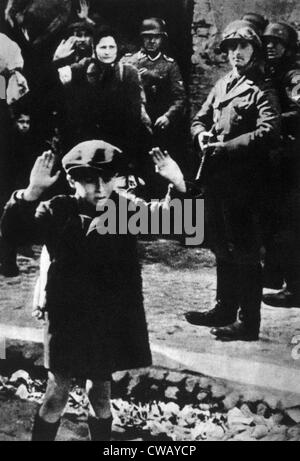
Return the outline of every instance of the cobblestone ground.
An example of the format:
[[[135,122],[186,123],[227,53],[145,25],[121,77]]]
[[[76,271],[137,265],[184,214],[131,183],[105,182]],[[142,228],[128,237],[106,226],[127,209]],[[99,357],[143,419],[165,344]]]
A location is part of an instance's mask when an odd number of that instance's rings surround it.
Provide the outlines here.
[[[209,329],[190,325],[184,320],[184,313],[188,310],[204,310],[213,306],[215,295],[215,270],[213,257],[209,251],[201,248],[183,248],[179,243],[171,241],[157,241],[141,243],[141,253],[143,261],[143,274],[145,303],[151,342],[156,344],[183,349],[194,352],[207,352],[218,355],[223,354],[230,357],[279,365],[291,368],[299,368],[300,360],[294,360],[291,355],[293,337],[300,334],[300,310],[296,308],[281,309],[263,306],[262,315],[262,329],[260,342],[250,343],[219,343],[209,333]],[[19,277],[8,279],[0,276],[0,323],[5,324],[35,327],[42,327],[39,323],[31,318],[32,291],[38,272],[39,248],[35,248],[35,259],[17,257],[21,272]],[[1,419],[0,440],[21,440],[28,439],[30,426],[29,422],[35,409],[35,404],[26,402],[8,402],[0,397],[1,411],[2,415]],[[59,437],[63,440],[86,438],[86,424],[79,425],[74,436],[74,421],[67,417]],[[10,422],[13,413],[15,423],[12,428]]]

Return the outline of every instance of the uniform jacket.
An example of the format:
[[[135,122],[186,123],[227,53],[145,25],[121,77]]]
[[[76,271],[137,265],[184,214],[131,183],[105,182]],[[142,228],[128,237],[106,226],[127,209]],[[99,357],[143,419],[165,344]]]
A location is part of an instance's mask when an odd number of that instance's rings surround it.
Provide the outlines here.
[[[53,371],[69,371],[73,376],[93,377],[106,376],[117,370],[147,366],[151,364],[151,358],[143,302],[141,272],[137,252],[136,238],[131,235],[101,235],[91,225],[93,217],[83,204],[73,196],[58,196],[46,203],[26,202],[15,193],[7,205],[2,220],[1,230],[4,237],[15,244],[32,243],[46,244],[51,259],[46,290],[46,307],[49,319],[48,334],[45,346],[47,353],[46,362]],[[118,206],[117,194],[111,196]]]
[[[194,118],[191,129],[193,138],[197,143],[197,136],[204,131],[210,131],[214,137],[214,141],[224,142],[223,150],[226,155],[215,168],[210,168],[210,159],[207,163],[208,167],[207,177],[209,182],[217,187],[219,180],[222,189],[234,195],[237,187],[243,194],[243,190],[252,189],[256,187],[254,180],[259,172],[265,158],[266,152],[280,140],[280,122],[278,101],[274,92],[265,82],[262,76],[258,73],[238,78],[231,72],[217,82],[200,110]]]
[[[274,93],[265,83],[262,77],[259,73],[238,78],[231,72],[217,82],[200,110],[195,116],[192,126],[192,134],[196,142],[198,135],[204,131],[210,131],[214,137],[213,141],[219,141],[224,143],[224,148],[221,148],[221,156],[214,159],[208,157],[204,174],[204,181],[206,185],[205,205],[207,224],[206,230],[209,244],[216,254],[217,258],[231,262],[246,264],[259,264],[260,258],[259,251],[261,244],[261,235],[259,214],[261,198],[261,189],[264,177],[265,164],[269,148],[280,140],[280,124],[278,103]]]
[[[280,162],[281,178],[281,182],[285,190],[294,187],[299,188],[300,174],[300,158],[299,154],[300,144],[300,70],[297,66],[297,64],[292,62],[288,63],[283,62],[276,68],[269,68],[268,76],[272,85],[276,91],[279,99],[281,116],[282,134],[282,141],[276,149],[278,160]]]
[[[282,123],[282,133],[285,139],[290,135],[295,138],[299,138],[300,114],[300,70],[296,63],[283,63],[277,68],[270,67],[267,74],[270,80],[272,85],[276,91],[279,98]]]
[[[166,115],[172,123],[178,122],[184,114],[186,102],[186,95],[182,77],[178,66],[174,59],[167,56],[161,52],[153,59],[142,51],[132,55],[125,56],[124,61],[133,65],[139,70],[146,96],[146,109],[153,123],[162,115]]]

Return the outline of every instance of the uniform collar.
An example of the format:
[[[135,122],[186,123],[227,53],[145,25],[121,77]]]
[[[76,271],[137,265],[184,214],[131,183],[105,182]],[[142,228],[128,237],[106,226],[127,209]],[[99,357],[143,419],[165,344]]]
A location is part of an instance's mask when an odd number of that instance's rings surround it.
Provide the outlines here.
[[[241,76],[240,76],[237,81],[231,89],[226,93],[228,83],[238,76],[232,72],[231,72],[221,81],[223,92],[222,90],[222,94],[224,94],[224,97],[222,98],[222,102],[227,102],[245,93],[249,90],[249,86],[253,86],[254,82],[245,75]]]
[[[148,54],[146,54],[147,58],[151,61],[154,62],[158,60],[162,55],[162,53],[160,52],[153,58]]]

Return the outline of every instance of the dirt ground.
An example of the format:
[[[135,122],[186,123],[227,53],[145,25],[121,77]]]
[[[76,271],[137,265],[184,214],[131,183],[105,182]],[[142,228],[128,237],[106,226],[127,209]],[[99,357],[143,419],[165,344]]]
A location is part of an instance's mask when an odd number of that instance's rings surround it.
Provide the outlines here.
[[[262,314],[262,327],[260,341],[251,343],[241,342],[231,342],[227,343],[216,341],[210,334],[208,328],[189,325],[185,320],[184,313],[189,310],[204,310],[213,306],[215,298],[215,263],[213,255],[207,249],[182,247],[178,242],[169,240],[141,241],[140,250],[143,268],[144,296],[151,344],[198,353],[208,353],[231,358],[277,365],[287,368],[299,368],[300,360],[293,359],[291,355],[292,347],[291,341],[294,336],[300,335],[300,310],[296,308],[286,309],[273,308],[263,305]],[[4,324],[41,328],[41,323],[31,318],[33,288],[38,273],[40,248],[35,247],[35,257],[31,259],[19,255],[20,276],[13,278],[0,277],[0,322]],[[30,423],[37,405],[22,402],[18,403],[3,400],[0,394],[1,412],[5,417],[1,422],[1,440],[28,440],[30,431]],[[59,436],[61,440],[79,439],[86,438],[86,428],[84,424],[76,429],[75,434],[72,421],[66,420]],[[16,423],[12,427],[9,421],[13,411]],[[22,420],[28,421],[22,428]]]
[[[300,308],[283,309],[275,308],[264,305],[262,311],[262,325],[260,341],[251,343],[239,342],[231,342],[227,343],[216,341],[210,334],[208,328],[193,326],[187,323],[184,317],[184,313],[189,310],[204,310],[213,306],[215,298],[215,267],[213,255],[207,249],[181,246],[178,242],[165,240],[141,242],[141,256],[143,263],[143,277],[145,305],[151,342],[167,346],[195,352],[207,352],[256,361],[296,368],[300,368],[300,360],[294,360],[291,355],[292,348],[291,339],[300,334]],[[0,323],[5,324],[40,328],[42,325],[31,317],[33,287],[38,273],[39,255],[39,248],[35,247],[35,259],[19,256],[18,261],[21,271],[20,277],[8,279],[0,276]]]

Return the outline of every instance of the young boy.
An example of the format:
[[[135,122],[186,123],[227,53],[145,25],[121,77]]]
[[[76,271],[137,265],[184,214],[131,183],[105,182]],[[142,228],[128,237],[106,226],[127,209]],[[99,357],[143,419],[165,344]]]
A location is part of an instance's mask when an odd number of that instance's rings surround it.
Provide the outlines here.
[[[51,174],[55,159],[52,153],[46,152],[37,159],[31,173],[29,186],[25,190],[15,192],[6,207],[2,220],[2,232],[4,237],[17,244],[33,242],[46,244],[51,260],[46,289],[46,307],[48,319],[45,352],[46,366],[49,370],[48,384],[43,403],[35,419],[32,440],[54,440],[59,426],[60,418],[68,399],[68,394],[72,377],[79,377],[87,380],[87,391],[92,411],[88,421],[91,440],[109,440],[111,431],[110,387],[111,375],[114,371],[149,366],[151,359],[142,295],[142,281],[135,235],[101,235],[97,230],[97,220],[109,198],[119,205],[118,185],[127,173],[124,159],[120,150],[104,141],[87,141],[76,146],[62,159],[69,183],[75,190],[75,196],[58,196],[46,203],[38,203],[42,193],[58,179],[59,173]],[[172,182],[179,191],[185,192],[185,184],[179,166],[166,154],[155,148],[152,155],[160,175]]]

